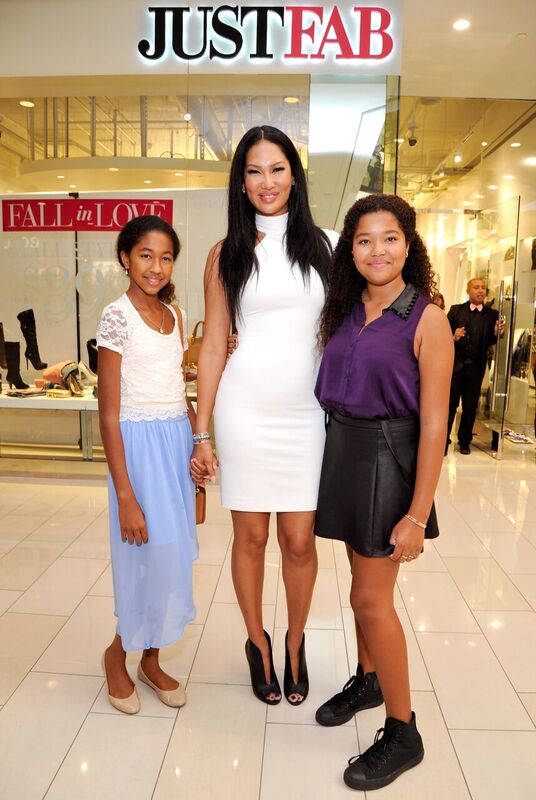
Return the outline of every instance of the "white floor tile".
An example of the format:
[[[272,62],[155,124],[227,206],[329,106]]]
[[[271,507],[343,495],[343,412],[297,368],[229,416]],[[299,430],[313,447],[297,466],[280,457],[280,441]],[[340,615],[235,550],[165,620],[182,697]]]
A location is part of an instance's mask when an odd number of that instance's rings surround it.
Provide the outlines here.
[[[148,800],[151,796],[172,730],[174,720],[162,718],[133,717],[98,714],[89,714],[46,796],[47,800],[95,800],[101,798],[108,800]]]
[[[220,576],[221,568],[219,565],[213,565],[199,564],[195,563],[193,566],[193,593],[196,610],[196,616],[195,621],[200,624],[204,623],[214,596],[215,590]]]
[[[306,628],[343,629],[338,589],[337,578],[335,569],[319,569],[314,589],[310,612],[307,622]],[[288,628],[287,607],[283,581],[280,575],[276,613],[276,627]]]
[[[439,520],[440,534],[434,541],[435,548],[442,557],[449,556],[476,556],[485,557],[489,555],[480,541],[458,511],[449,503],[444,503],[438,507],[437,511]]]
[[[180,711],[152,800],[169,800],[173,798],[216,798],[220,800],[238,800],[258,797],[261,773],[266,711],[266,706],[258,701],[246,687],[240,686],[191,684],[188,689],[188,704]]]
[[[38,615],[16,614],[7,612],[0,619],[0,641],[2,645],[0,649],[0,703],[5,703],[16,688],[26,675],[65,622],[65,617]]]
[[[7,610],[8,610],[13,603],[22,595],[22,591],[4,590],[0,590],[0,616]]]
[[[479,532],[478,535],[505,572],[509,574],[529,574],[536,575],[536,548],[523,536],[514,534]]]
[[[407,573],[402,575],[399,581],[399,585],[404,602],[413,626],[416,631],[452,631],[465,632],[478,631],[478,625],[450,575],[441,573],[422,573],[416,572],[412,574]]]
[[[192,682],[250,685],[250,676],[244,648],[247,637],[247,633],[238,604],[221,604],[213,603],[205,624],[204,630],[190,676]],[[263,606],[264,627],[273,639],[274,606]]]
[[[70,615],[109,563],[103,560],[91,559],[58,558],[32,585],[13,606],[11,610],[17,612],[58,615]]]
[[[0,515],[2,522],[2,526],[0,532],[0,554],[7,552],[17,544],[31,534],[45,522],[46,517],[32,515],[23,517],[19,516]]]
[[[277,600],[277,593],[280,564],[280,553],[278,549],[276,552],[266,552],[265,557],[265,566],[263,596],[263,602],[267,605],[275,605]],[[216,591],[214,598],[214,602],[219,603],[236,603],[237,601],[231,574],[231,551],[230,548],[223,564]]]
[[[72,543],[82,532],[88,528],[92,521],[92,517],[83,515],[77,516],[65,516],[61,513],[52,516],[31,533],[31,535],[27,538],[31,541],[44,541]]]
[[[469,607],[473,610],[498,610],[502,609],[519,610],[529,610],[530,607],[526,601],[494,559],[488,556],[487,558],[446,558],[445,562],[450,573]]]
[[[113,587],[112,568],[110,564],[104,571],[98,580],[97,580],[88,593],[89,595],[100,596],[113,597],[114,592]]]
[[[536,577],[531,574],[527,574],[523,575],[519,574],[514,574],[510,576],[512,581],[532,607],[532,608],[536,610]]]
[[[228,525],[206,523],[197,527],[197,532],[199,543],[199,558],[197,563],[202,564],[223,564],[232,536],[232,528]]]
[[[64,552],[64,557],[110,559],[110,554],[108,516],[107,512],[102,512],[75,540]]]
[[[400,567],[400,574],[419,572],[446,572],[447,569],[442,559],[438,553],[433,542],[424,540],[424,552],[420,554],[418,558],[410,562],[402,563]]]
[[[53,562],[61,553],[65,546],[64,544],[32,542],[23,541],[0,558],[0,589],[21,590],[26,590]]]
[[[520,693],[519,696],[524,705],[531,717],[536,726],[536,693]]]
[[[483,634],[462,634],[418,633],[417,638],[437,697],[449,728],[482,729],[529,730],[533,727],[529,717],[497,660]]]
[[[102,682],[97,678],[76,676],[29,673],[0,713],[0,785],[3,799],[32,800],[43,797],[87,714]]]
[[[413,692],[412,697],[412,705],[415,712],[418,729],[422,736],[425,750],[425,758],[417,767],[406,772],[390,785],[370,794],[382,800],[430,800],[472,800],[467,787],[435,695],[431,692]],[[385,710],[383,706],[360,713],[357,717],[360,747],[365,750],[373,741],[376,730],[383,726],[385,719]]]
[[[104,650],[114,638],[116,620],[113,613],[113,598],[87,596],[80,604],[65,624],[61,631],[36,664],[35,671],[101,676],[101,657]],[[18,615],[24,618],[27,615]]]
[[[534,800],[536,780],[536,732],[498,731],[466,731],[456,730],[451,732],[454,744],[470,789],[473,800],[530,800]]]
[[[267,724],[266,734],[260,800],[278,800],[285,798],[296,800],[311,800],[316,797],[325,800],[338,800],[338,798],[348,798],[350,791],[343,782],[342,775],[349,757],[357,752],[356,730],[354,726],[345,726],[334,728],[323,728],[318,725],[293,725]],[[282,764],[288,764],[287,768],[283,768]]]
[[[487,639],[515,688],[519,692],[536,692],[536,611],[480,611],[475,615]]]

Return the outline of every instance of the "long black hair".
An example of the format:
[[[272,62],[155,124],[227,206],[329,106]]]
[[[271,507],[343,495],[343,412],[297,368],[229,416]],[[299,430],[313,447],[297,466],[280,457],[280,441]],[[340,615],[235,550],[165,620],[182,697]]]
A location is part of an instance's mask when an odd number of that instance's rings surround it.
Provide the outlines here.
[[[305,173],[298,154],[290,138],[280,130],[272,126],[264,125],[248,130],[238,144],[231,165],[228,196],[228,222],[227,235],[223,241],[219,257],[219,270],[233,324],[240,315],[240,305],[242,292],[252,273],[260,268],[255,252],[257,237],[255,222],[255,208],[242,190],[247,156],[251,147],[263,140],[271,142],[279,147],[289,163],[294,183],[291,189],[288,204],[288,217],[286,241],[286,250],[290,263],[298,265],[304,280],[308,280],[311,267],[317,271],[325,287],[331,255],[331,244],[326,234],[314,224],[309,205]]]
[[[180,241],[173,227],[158,215],[144,215],[132,218],[120,231],[116,244],[116,252],[118,261],[126,272],[126,267],[122,259],[121,252],[129,254],[138,242],[148,233],[152,231],[158,231],[167,235],[172,243],[174,262],[180,253]],[[175,297],[175,287],[171,281],[159,290],[158,295],[159,300],[164,303],[171,303]]]
[[[426,247],[416,229],[416,213],[414,208],[397,195],[373,194],[362,198],[353,204],[345,216],[344,226],[334,252],[329,275],[329,289],[320,321],[319,332],[320,344],[324,346],[360,297],[367,285],[366,280],[357,269],[353,259],[352,249],[354,236],[360,219],[364,214],[386,211],[395,216],[408,244],[408,254],[402,272],[402,278],[405,283],[411,282],[420,293],[431,299],[437,290],[433,270]]]

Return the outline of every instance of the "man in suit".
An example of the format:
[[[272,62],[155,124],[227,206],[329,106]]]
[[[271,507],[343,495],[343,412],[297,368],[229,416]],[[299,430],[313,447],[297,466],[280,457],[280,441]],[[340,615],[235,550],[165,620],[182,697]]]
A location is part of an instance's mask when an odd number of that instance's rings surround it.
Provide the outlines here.
[[[450,441],[450,433],[460,399],[462,403],[462,412],[457,434],[460,453],[469,455],[473,428],[479,401],[482,381],[485,373],[488,348],[496,342],[499,328],[498,311],[484,305],[487,289],[486,282],[479,278],[472,278],[467,284],[468,302],[450,307],[448,314],[455,344],[455,355],[450,394],[448,428],[445,455]]]

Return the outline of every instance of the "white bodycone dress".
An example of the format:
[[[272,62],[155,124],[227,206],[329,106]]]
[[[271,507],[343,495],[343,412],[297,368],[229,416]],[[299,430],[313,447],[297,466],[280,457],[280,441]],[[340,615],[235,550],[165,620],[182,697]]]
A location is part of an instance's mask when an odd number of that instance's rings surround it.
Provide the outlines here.
[[[315,510],[325,437],[324,414],[313,394],[320,358],[317,340],[318,321],[324,302],[324,289],[318,273],[311,267],[309,280],[304,282],[300,269],[290,264],[286,254],[285,238],[288,214],[272,217],[256,216],[257,231],[266,234],[256,248],[260,271],[253,273],[244,290],[241,301],[241,317],[237,322],[239,346],[227,363],[219,385],[215,408],[216,445],[221,471],[221,503],[230,510],[266,512]],[[327,231],[334,245],[337,235]]]

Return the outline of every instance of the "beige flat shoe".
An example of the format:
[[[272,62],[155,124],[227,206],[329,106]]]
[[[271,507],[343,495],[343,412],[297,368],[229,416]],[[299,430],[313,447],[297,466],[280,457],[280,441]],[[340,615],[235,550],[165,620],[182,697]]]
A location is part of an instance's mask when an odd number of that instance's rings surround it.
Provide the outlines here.
[[[184,706],[187,700],[184,688],[181,684],[174,690],[163,690],[158,687],[145,675],[140,662],[137,669],[137,675],[140,680],[153,689],[154,689],[160,701],[169,706],[176,708]]]
[[[135,686],[132,694],[126,698],[115,698],[108,693],[108,698],[111,705],[118,710],[123,713],[132,715],[138,713],[140,710],[140,703],[136,688]],[[103,653],[101,661],[102,670],[104,674],[108,688],[107,676],[105,666],[105,657]]]

